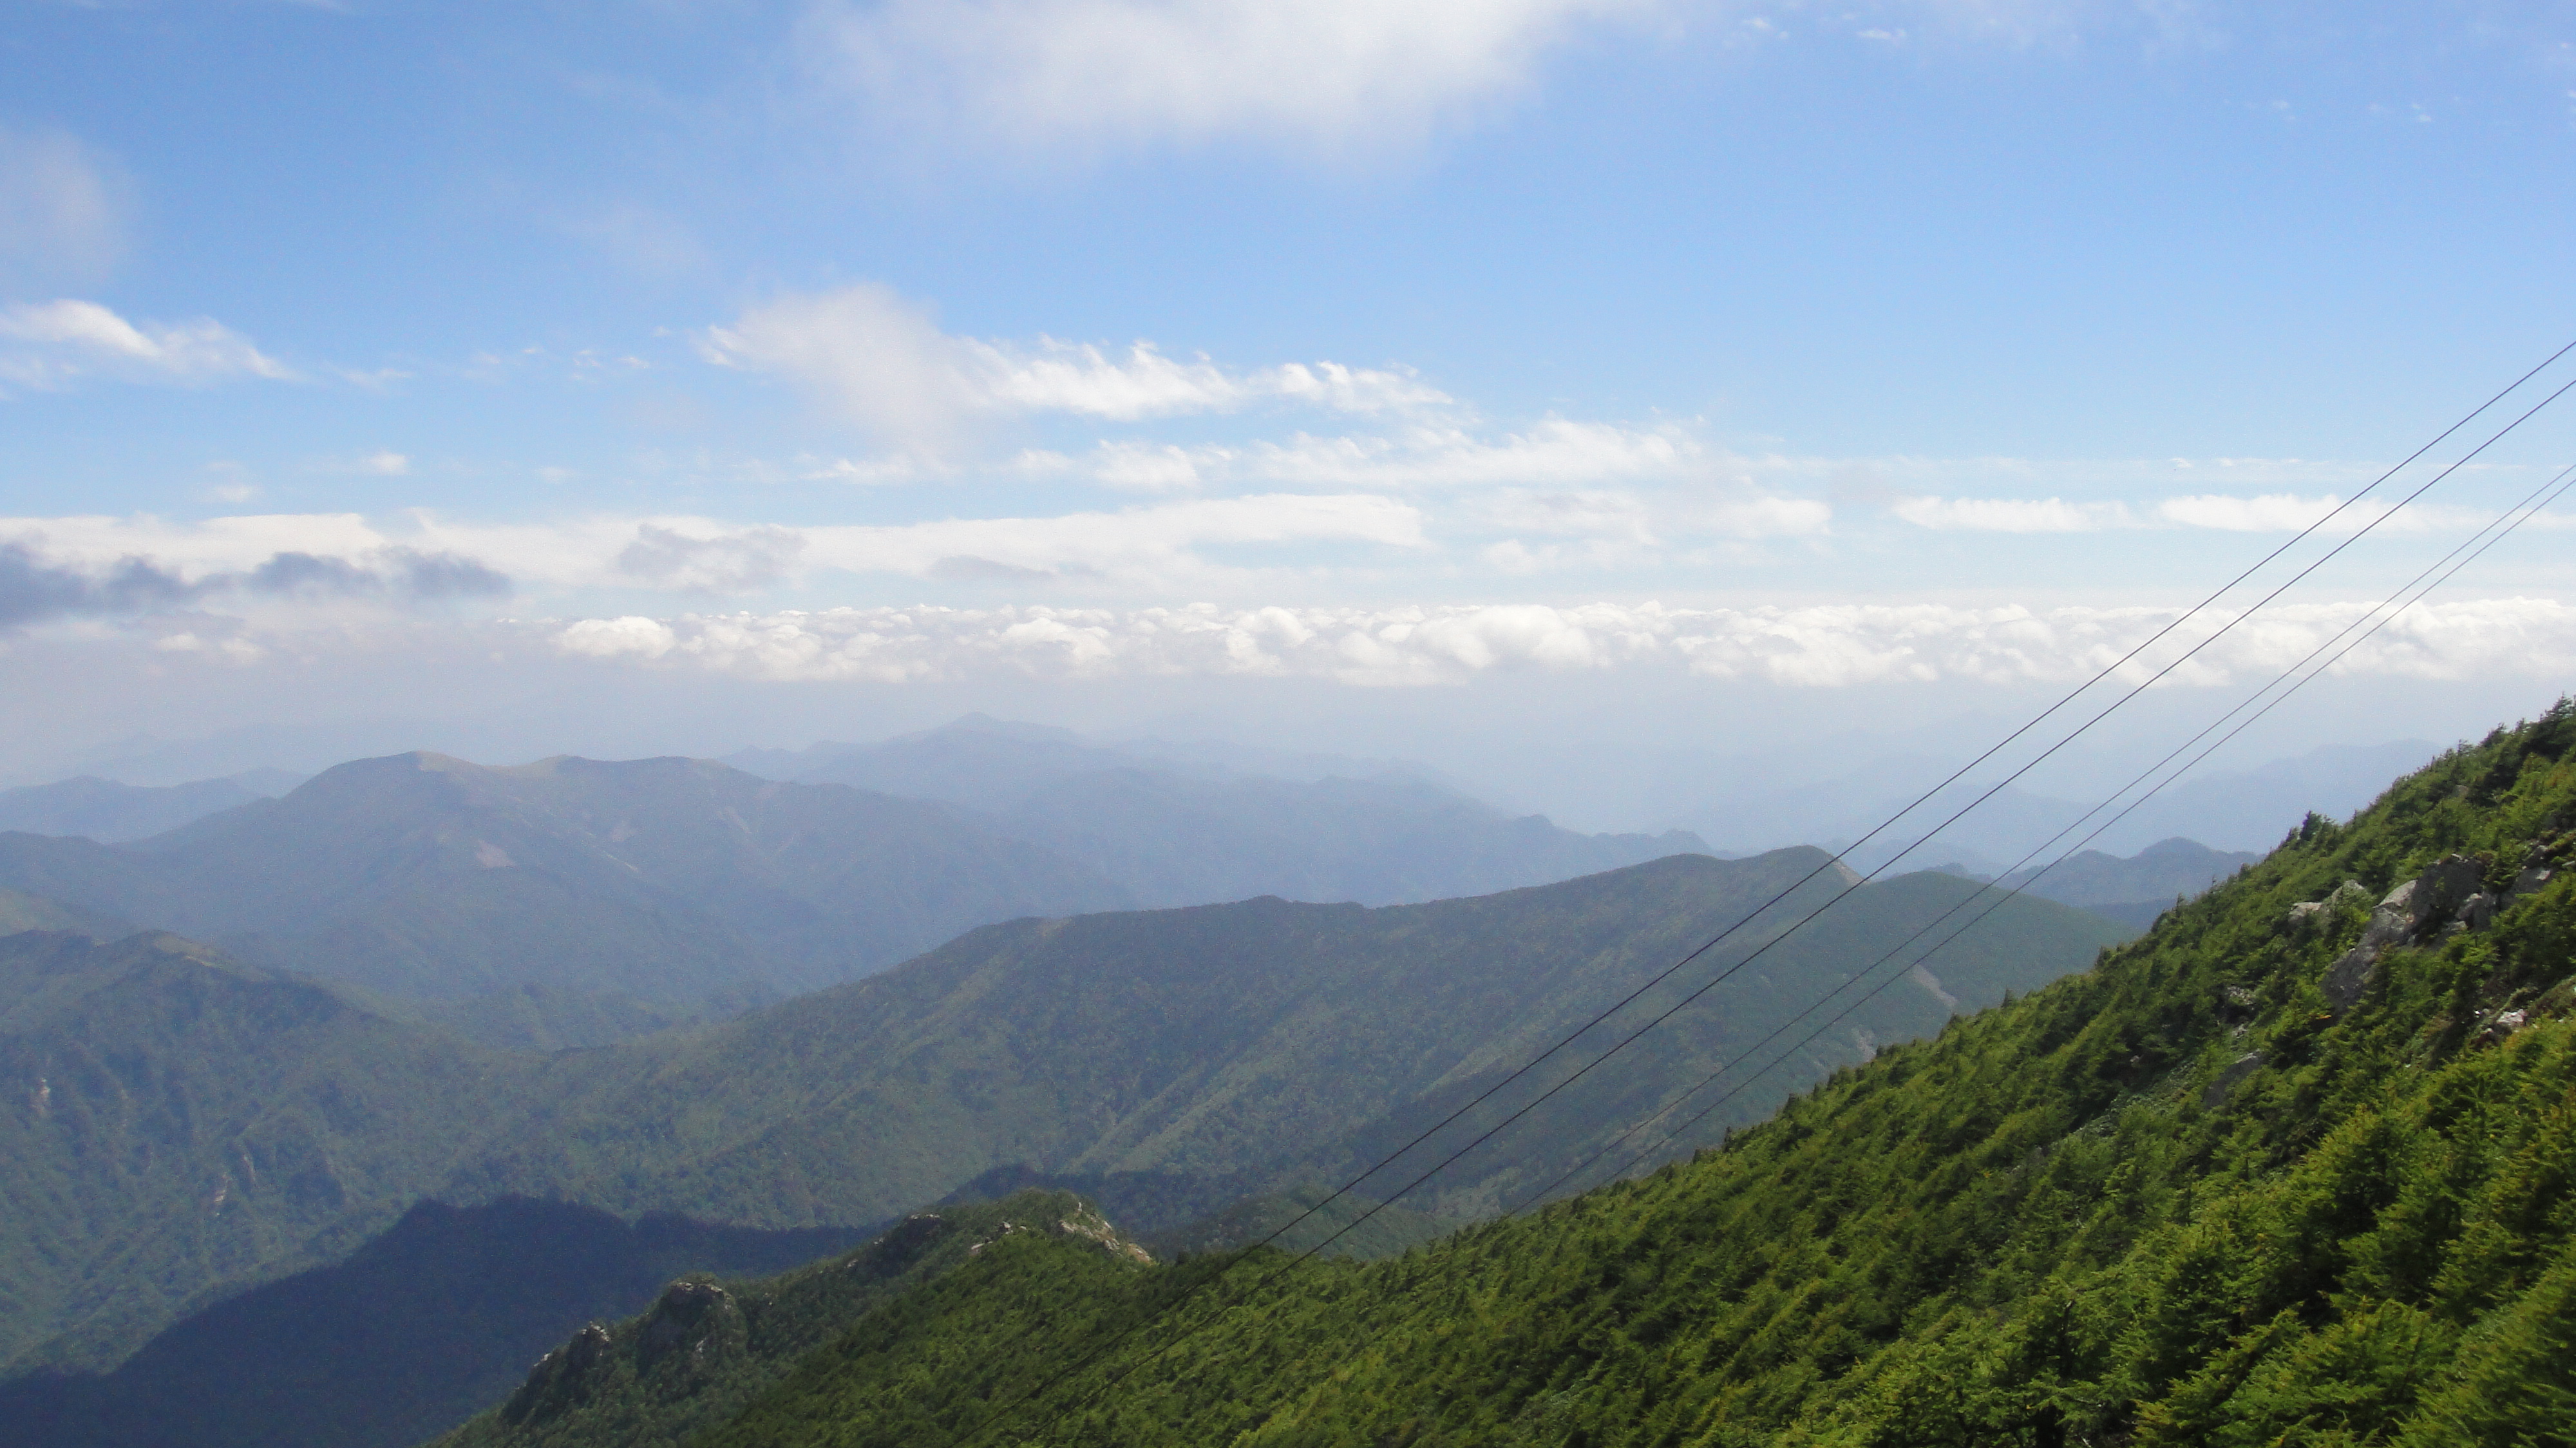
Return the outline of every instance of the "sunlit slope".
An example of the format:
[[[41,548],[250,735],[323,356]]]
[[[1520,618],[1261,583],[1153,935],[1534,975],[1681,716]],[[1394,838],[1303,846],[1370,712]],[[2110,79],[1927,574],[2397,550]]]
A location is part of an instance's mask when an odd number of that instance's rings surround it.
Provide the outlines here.
[[[854,1332],[698,1445],[1165,1444],[2540,1444],[2565,1442],[2576,1415],[2576,980],[2576,886],[2565,877],[2576,816],[2576,712],[2563,705],[2540,722],[2446,756],[2346,827],[2322,821],[2095,969],[1839,1075],[1715,1154],[1370,1266],[1314,1262],[1254,1294],[1276,1259],[1260,1261],[1000,1423],[994,1406],[1045,1387],[1208,1266],[1133,1273],[1039,1240],[964,1266]]]
[[[1049,1173],[1147,1172],[1204,1180],[1223,1198],[1330,1176],[1417,1130],[1825,862],[1816,850],[1787,850],[1744,862],[1689,856],[1496,896],[1374,909],[1265,901],[989,926],[889,973],[697,1035],[641,1085],[570,1114],[578,1125],[521,1162],[495,1164],[494,1189],[571,1182],[589,1200],[757,1211],[752,1220],[793,1226],[830,1202],[859,1220],[906,1209],[994,1166],[1023,1165]],[[1841,981],[1975,890],[1968,882],[1928,873],[1870,886],[1749,966],[1611,1072],[1560,1096],[1512,1138],[1513,1150],[1466,1161],[1414,1205],[1453,1215],[1492,1211],[1591,1147],[1631,1107],[1700,1074],[1716,1052],[1766,1033],[1823,986]],[[2069,906],[2017,900],[1932,961],[1934,972],[1889,993],[1741,1101],[1750,1117],[1832,1064],[1864,1058],[1872,1042],[1937,1031],[1956,1001],[1970,1009],[2085,967],[2118,928]],[[1824,872],[1667,987],[1586,1039],[1599,1046],[1848,887],[1839,869]]]
[[[439,1441],[442,1448],[643,1448],[675,1444],[722,1425],[811,1354],[885,1307],[988,1255],[1000,1258],[1041,1242],[1060,1249],[1065,1262],[1119,1276],[1141,1270],[1147,1258],[1083,1200],[1065,1193],[1025,1192],[997,1202],[916,1212],[859,1250],[766,1280],[724,1283],[701,1276],[673,1283],[647,1312],[622,1323],[587,1327],[541,1359],[506,1399]]]

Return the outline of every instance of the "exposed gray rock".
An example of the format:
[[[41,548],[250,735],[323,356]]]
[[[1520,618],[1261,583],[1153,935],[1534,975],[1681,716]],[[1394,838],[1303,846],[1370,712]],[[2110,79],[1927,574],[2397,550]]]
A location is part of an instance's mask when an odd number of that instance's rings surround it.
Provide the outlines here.
[[[2350,1008],[2366,988],[2380,957],[2392,946],[2419,942],[2436,922],[2444,922],[2436,938],[2445,939],[2490,925],[2500,902],[2482,888],[2485,867],[2471,857],[2455,853],[2426,867],[2416,878],[2397,885],[2376,906],[2359,942],[2327,968],[2320,987],[2337,1012]]]
[[[2484,865],[2465,855],[2453,854],[2427,867],[2418,878],[2411,905],[2419,928],[2423,923],[2456,917],[2464,903],[2483,889]]]
[[[2362,995],[2381,955],[2391,946],[2411,941],[2422,917],[2417,903],[2428,894],[2422,878],[2404,882],[2390,891],[2375,908],[2359,942],[2329,966],[2321,982],[2321,989],[2337,1013],[2350,1008]]]
[[[2554,876],[2555,872],[2543,864],[2530,864],[2520,872],[2510,887],[2507,896],[2508,902],[2534,894],[2546,886]]]
[[[607,1327],[593,1322],[580,1329],[565,1346],[545,1355],[533,1366],[525,1382],[512,1395],[500,1412],[503,1421],[514,1425],[557,1413],[588,1398],[593,1371],[605,1356],[612,1342]]]
[[[2284,918],[2282,927],[2294,932],[2317,928],[2334,917],[2349,903],[2357,903],[2368,900],[2368,892],[2359,882],[2348,880],[2321,900],[2292,904]]]
[[[2263,1066],[2265,1058],[2262,1052],[2256,1051],[2240,1057],[2221,1070],[2204,1089],[2202,1096],[2204,1106],[2215,1108],[2222,1105],[2233,1088]]]
[[[738,1315],[730,1294],[712,1282],[683,1279],[669,1284],[650,1310],[637,1340],[638,1366],[646,1367],[685,1345],[701,1349]]]
[[[2321,980],[2320,986],[2331,1007],[2338,1012],[2349,1009],[2360,997],[2367,986],[2381,950],[2367,946],[2356,946],[2330,965]]]

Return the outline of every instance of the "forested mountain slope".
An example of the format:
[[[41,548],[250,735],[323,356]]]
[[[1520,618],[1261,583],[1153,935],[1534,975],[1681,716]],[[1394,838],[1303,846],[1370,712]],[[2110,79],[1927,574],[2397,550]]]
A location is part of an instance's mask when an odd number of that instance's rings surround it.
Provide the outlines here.
[[[166,935],[100,945],[72,933],[0,936],[0,1261],[0,1361],[107,1367],[207,1295],[337,1259],[426,1197],[463,1205],[515,1194],[769,1228],[867,1224],[933,1201],[1000,1169],[1102,1177],[1140,1232],[1324,1178],[1477,1087],[1547,1031],[1564,1029],[1816,864],[1814,851],[1734,863],[1693,856],[1499,896],[1384,909],[1266,902],[995,925],[894,970],[703,1030],[554,1056],[481,1048],[356,991],[239,963]],[[1769,1020],[1818,979],[1840,979],[1974,887],[1928,874],[1867,887],[1826,919],[1840,925],[1759,960],[1613,1085],[1552,1102],[1542,1138],[1572,1143]],[[2083,967],[2111,927],[2068,907],[2025,901],[1876,1005],[1860,1026],[1886,1040],[1937,1030],[1955,998],[1973,1005]],[[1475,1158],[1429,1195],[1433,1210],[1470,1215],[1529,1188],[1521,1157]],[[1867,1050],[1871,1036],[1844,1031],[1774,1074],[1740,1103],[1747,1112]]]
[[[2346,826],[2313,818],[2280,849],[2083,974],[1846,1071],[1699,1159],[1371,1265],[1311,1262],[1282,1277],[1259,1255],[1186,1301],[1228,1258],[1149,1269],[1032,1235],[1008,1241],[873,1313],[694,1447],[983,1443],[1785,1445],[2530,1445],[2567,1443],[2576,1414],[2576,1052],[2576,708],[2563,704],[2539,721],[2446,755]],[[497,1441],[570,1447],[609,1439],[567,1432]]]
[[[140,935],[103,947],[78,934],[31,932],[0,938],[0,1079],[9,1087],[0,1122],[0,1316],[0,1364],[40,1348],[52,1360],[94,1363],[127,1351],[197,1295],[226,1282],[339,1256],[382,1228],[496,1130],[517,1129],[522,1109],[570,1065],[496,1053],[387,1019],[324,985],[230,962],[208,948],[170,936]]]
[[[1686,855],[1563,883],[1471,899],[1374,908],[1259,901],[988,926],[888,973],[696,1034],[612,1098],[566,1106],[567,1129],[488,1165],[491,1190],[564,1189],[624,1209],[655,1205],[778,1226],[805,1224],[830,1205],[857,1221],[908,1209],[991,1167],[1021,1165],[1046,1173],[1144,1173],[1200,1184],[1199,1205],[1343,1174],[1426,1124],[1827,861],[1815,850],[1787,850],[1741,862]],[[1628,1070],[1571,1088],[1525,1121],[1511,1151],[1479,1155],[1431,1184],[1416,1207],[1445,1214],[1482,1215],[1570,1163],[1642,1101],[1700,1073],[1716,1053],[1756,1038],[1978,889],[1950,876],[1923,874],[1867,885],[1638,1047]],[[2068,906],[2017,899],[1743,1097],[1737,1119],[1756,1119],[1797,1084],[1868,1054],[1874,1042],[1935,1032],[1948,1017],[2084,968],[2119,928]],[[1832,869],[1586,1039],[1606,1043],[1850,886]],[[1486,1121],[1557,1078],[1552,1067],[1495,1101]]]
[[[706,761],[663,758],[610,764],[571,758],[493,769],[435,755],[411,754],[338,765],[278,800],[259,801],[126,847],[26,835],[0,835],[0,886],[218,942],[238,956],[417,999],[451,1000],[526,986],[665,1002],[741,1004],[859,977],[995,919],[1117,908],[1133,902],[1094,871],[967,821],[956,810],[839,787],[773,783]]]
[[[914,1213],[858,1251],[768,1280],[728,1283],[695,1277],[672,1283],[649,1311],[613,1328],[593,1323],[539,1361],[507,1399],[440,1441],[444,1448],[480,1448],[484,1445],[618,1444],[623,1448],[659,1448],[722,1425],[809,1355],[879,1308],[996,1249],[1008,1251],[1025,1242],[1045,1241],[1076,1257],[1133,1266],[1150,1260],[1084,1201],[1068,1193],[1023,1192],[1000,1201]]]

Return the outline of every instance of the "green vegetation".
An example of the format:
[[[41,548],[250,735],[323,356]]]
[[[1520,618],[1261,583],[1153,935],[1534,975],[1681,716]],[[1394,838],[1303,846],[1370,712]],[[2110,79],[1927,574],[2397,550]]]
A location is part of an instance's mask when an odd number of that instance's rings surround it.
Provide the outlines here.
[[[691,1448],[1043,1443],[1696,1445],[1901,1444],[2539,1445],[2570,1442],[2576,1384],[2576,881],[2576,708],[2564,703],[2541,720],[2446,755],[2347,826],[2313,818],[2272,856],[2075,977],[1844,1072],[1700,1158],[1369,1265],[1319,1260],[1278,1276],[1279,1256],[1258,1253],[1165,1319],[1152,1316],[1233,1258],[1147,1270],[1032,1236],[981,1256],[883,1307]]]
[[[344,1256],[425,1197],[465,1206],[513,1194],[774,1229],[880,1222],[1004,1168],[1097,1182],[1112,1217],[1140,1235],[1171,1229],[1229,1203],[1348,1174],[1816,863],[1814,851],[1741,861],[1686,857],[1498,896],[1374,910],[1274,901],[989,926],[902,967],[715,1027],[552,1056],[484,1048],[352,990],[240,964],[170,936],[99,945],[72,934],[0,936],[0,1261],[0,1363],[108,1368],[197,1303]],[[1475,1157],[1404,1204],[1436,1217],[1482,1216],[1525,1195],[1649,1101],[1946,909],[1974,887],[1930,874],[1870,886],[1640,1047],[1627,1070],[1565,1092],[1505,1143],[1548,1143]],[[2085,966],[2112,928],[2067,906],[2019,901],[1836,1035],[1770,1075],[1735,1103],[1743,1121],[1879,1042],[1930,1033],[1949,1016]]]
[[[1148,1258],[1081,1200],[1066,1193],[1026,1192],[992,1203],[948,1207],[912,1215],[861,1250],[764,1281],[728,1285],[698,1274],[673,1283],[646,1313],[611,1330],[593,1324],[541,1360],[507,1401],[441,1440],[442,1448],[669,1448],[703,1429],[719,1426],[816,1350],[832,1342],[874,1310],[987,1253],[1014,1257],[1025,1242],[1049,1241],[1073,1264],[1141,1265]]]

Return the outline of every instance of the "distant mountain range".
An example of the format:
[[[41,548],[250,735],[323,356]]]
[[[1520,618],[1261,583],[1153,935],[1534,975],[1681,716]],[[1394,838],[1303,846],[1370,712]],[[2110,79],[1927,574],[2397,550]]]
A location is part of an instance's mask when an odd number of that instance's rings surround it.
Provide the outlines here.
[[[286,793],[304,778],[284,771],[258,770],[239,775],[168,786],[139,786],[91,776],[81,776],[52,783],[0,790],[0,832],[18,831],[50,835],[82,836],[108,844],[136,840],[163,833],[217,812]]]
[[[2341,819],[2375,799],[2394,777],[2420,766],[2437,751],[2431,742],[2403,740],[2377,746],[2330,746],[2249,769],[2197,775],[2159,793],[2107,829],[2095,845],[2110,853],[2134,852],[2167,838],[2184,837],[2227,852],[2269,849],[2310,811]],[[1783,789],[1767,787],[1749,774],[1742,789],[1691,811],[1680,821],[1723,849],[1747,850],[1807,841],[1837,848],[1864,835],[1947,774],[1952,764],[1924,756],[1883,758],[1844,776]],[[2014,784],[1906,858],[1906,869],[1954,861],[1977,873],[2000,873],[2092,809],[2092,803],[2056,798]],[[1947,806],[1919,811],[1911,829],[1893,829],[1851,854],[1852,863],[1866,871],[1984,789],[1981,784],[1943,794]],[[2096,818],[2055,847],[2066,848],[2104,821]]]
[[[823,748],[765,763],[801,762],[805,779],[766,780],[713,761],[556,759],[501,769],[423,753],[341,764],[276,799],[251,798],[238,780],[148,790],[87,779],[12,793],[47,830],[0,835],[0,887],[74,911],[40,922],[129,921],[219,943],[238,958],[353,983],[396,998],[441,1003],[443,1021],[498,1043],[544,1047],[595,1044],[862,976],[994,920],[1259,897],[1386,903],[1489,893],[1705,849],[1693,835],[1576,835],[1535,816],[1513,820],[1418,776],[1297,781],[1229,773],[1203,762],[1154,767],[1054,732],[971,717],[949,727],[866,748]],[[143,820],[210,810],[179,828],[128,840]]]
[[[864,975],[994,919],[1121,908],[1133,900],[1097,872],[979,825],[950,807],[834,786],[771,783],[711,762],[672,759],[606,763],[564,758],[503,770],[420,753],[339,765],[276,800],[256,800],[129,846],[24,834],[0,835],[0,887],[215,942],[244,959],[344,980],[397,997],[452,1001],[533,986],[570,995],[735,1006]]]
[[[466,1205],[517,1193],[773,1229],[875,1222],[1007,1167],[1129,1181],[1135,1230],[1155,1230],[1235,1201],[1348,1174],[1824,860],[1807,849],[1736,862],[1690,855],[1503,895],[1374,909],[1276,900],[988,925],[902,967],[693,1032],[556,1055],[492,1050],[348,989],[242,964],[169,935],[98,944],[72,932],[0,935],[0,1077],[17,1103],[0,1126],[0,1362],[105,1366],[210,1294],[340,1258],[425,1196]],[[1691,1081],[1960,902],[1975,886],[1923,873],[1865,887],[1629,1052],[1406,1203],[1437,1214],[1488,1213],[1537,1188],[1678,1082]],[[1703,1130],[1757,1118],[1788,1092],[1891,1041],[1935,1032],[1950,1015],[2085,967],[2119,929],[2069,906],[2017,899],[1833,1032],[1760,1077]],[[1707,970],[1740,960],[1850,878],[1830,871],[1704,959]],[[440,848],[513,847],[477,834]]]
[[[871,745],[820,744],[801,751],[747,751],[726,761],[776,778],[833,783],[962,805],[991,828],[1096,868],[1146,906],[1197,904],[1273,895],[1292,900],[1392,904],[1481,894],[1577,876],[1679,853],[1707,853],[1706,843],[1691,833],[1585,835],[1559,828],[1541,816],[1507,817],[1420,770],[1375,767],[1359,778],[1335,770],[1366,766],[1323,756],[1254,755],[1261,773],[1237,767],[1245,752],[1165,745],[1099,746],[1066,731],[969,715],[949,725]]]
[[[2251,852],[2220,852],[2188,839],[2175,838],[2158,842],[2128,859],[2093,850],[2082,851],[2053,866],[2035,865],[2002,877],[2002,885],[2081,907],[2142,931],[2180,899],[2195,896],[2261,857]],[[1981,881],[1990,877],[1953,864],[1948,872]]]

